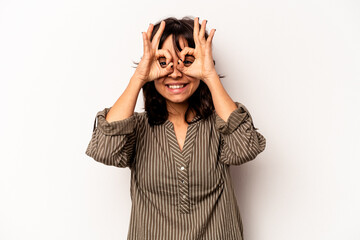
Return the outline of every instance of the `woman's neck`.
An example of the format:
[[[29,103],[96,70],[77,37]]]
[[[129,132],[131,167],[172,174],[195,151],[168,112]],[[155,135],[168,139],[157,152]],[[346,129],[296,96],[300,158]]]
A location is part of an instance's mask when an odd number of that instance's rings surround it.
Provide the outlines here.
[[[169,115],[168,120],[176,124],[177,123],[179,123],[180,124],[185,122],[185,113],[189,106],[189,104],[188,102],[180,103],[175,103],[171,102],[170,104],[168,101],[167,106],[167,107]],[[194,111],[189,111],[188,114],[188,121],[190,122],[195,116],[196,115],[192,112]]]

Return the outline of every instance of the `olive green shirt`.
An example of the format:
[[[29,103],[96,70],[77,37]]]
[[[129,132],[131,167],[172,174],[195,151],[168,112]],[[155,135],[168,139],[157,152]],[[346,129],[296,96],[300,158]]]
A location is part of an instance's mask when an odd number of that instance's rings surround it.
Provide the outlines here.
[[[106,121],[106,115],[111,107],[98,112],[95,118],[92,137],[86,150],[86,155],[101,163],[122,168],[128,167],[131,171],[131,179],[130,192],[132,204],[127,240],[195,240],[199,239],[210,240],[243,240],[243,228],[242,221],[231,181],[229,169],[230,165],[239,165],[252,160],[265,149],[266,139],[254,126],[252,118],[246,107],[239,102],[235,102],[238,108],[233,111],[226,122],[217,115],[215,111],[207,120],[196,116],[188,126],[183,149],[180,150],[174,130],[173,123],[168,120],[163,124],[152,127],[148,124],[146,112],[136,112],[128,118],[110,123]]]

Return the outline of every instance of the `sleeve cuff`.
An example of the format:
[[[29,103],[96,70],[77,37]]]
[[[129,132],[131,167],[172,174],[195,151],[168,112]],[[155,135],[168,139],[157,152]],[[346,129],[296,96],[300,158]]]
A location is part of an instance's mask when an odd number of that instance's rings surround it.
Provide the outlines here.
[[[217,130],[224,134],[229,134],[233,132],[239,125],[249,117],[251,118],[251,116],[249,112],[246,107],[242,104],[238,102],[235,102],[236,106],[237,104],[237,109],[236,109],[231,113],[226,122],[215,112],[215,126]]]
[[[133,132],[135,127],[135,123],[136,119],[135,118],[136,112],[131,116],[125,119],[111,122],[110,123],[106,120],[106,116],[109,111],[111,108],[110,106],[109,108],[105,108],[97,113],[94,123],[94,129],[92,130],[95,130],[96,124],[96,118],[98,122],[97,126],[100,131],[106,135],[116,135],[129,134]]]

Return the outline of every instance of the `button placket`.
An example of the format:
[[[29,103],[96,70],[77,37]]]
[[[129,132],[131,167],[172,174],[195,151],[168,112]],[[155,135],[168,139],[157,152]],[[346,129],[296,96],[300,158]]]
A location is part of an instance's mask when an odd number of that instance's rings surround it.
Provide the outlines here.
[[[177,173],[180,183],[178,186],[179,192],[179,200],[180,212],[183,213],[189,213],[190,209],[189,195],[188,182],[188,167],[187,163],[185,166],[185,162],[189,162],[187,161],[184,162],[184,158],[183,161],[176,161],[178,166],[178,169]],[[179,160],[181,159],[176,159]]]
[[[185,214],[190,213],[190,206],[189,185],[188,168],[191,157],[192,150],[194,147],[193,142],[196,136],[198,128],[198,124],[194,122],[188,126],[188,128],[184,144],[183,149],[180,151],[175,133],[173,124],[169,121],[166,121],[166,128],[168,139],[169,146],[171,150],[176,173],[177,175],[178,182],[177,186],[178,190],[178,196],[179,212]]]

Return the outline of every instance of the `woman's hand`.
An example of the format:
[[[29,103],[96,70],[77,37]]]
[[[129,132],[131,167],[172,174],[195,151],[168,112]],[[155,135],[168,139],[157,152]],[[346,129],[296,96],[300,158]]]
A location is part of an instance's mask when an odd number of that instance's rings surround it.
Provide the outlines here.
[[[142,31],[143,41],[143,45],[144,53],[142,58],[136,69],[134,74],[140,79],[145,82],[149,82],[167,75],[173,72],[172,54],[168,50],[158,49],[158,44],[159,46],[160,39],[165,27],[165,21],[162,21],[159,28],[157,32],[154,36],[151,42],[150,41],[151,36],[154,26],[153,24],[150,24],[146,33]],[[166,58],[166,66],[160,66],[158,59],[161,58]]]
[[[187,75],[202,80],[206,83],[208,79],[211,79],[211,77],[218,76],[215,69],[212,54],[212,40],[216,29],[212,29],[207,39],[205,39],[205,34],[206,24],[207,20],[203,20],[200,31],[199,30],[199,19],[197,16],[194,20],[194,29],[193,36],[195,44],[195,48],[186,47],[181,51],[180,56],[181,59],[178,62],[177,69]],[[186,66],[187,64],[183,62],[187,60],[188,57],[191,62],[191,57],[187,55],[192,55],[195,59],[190,66]]]

